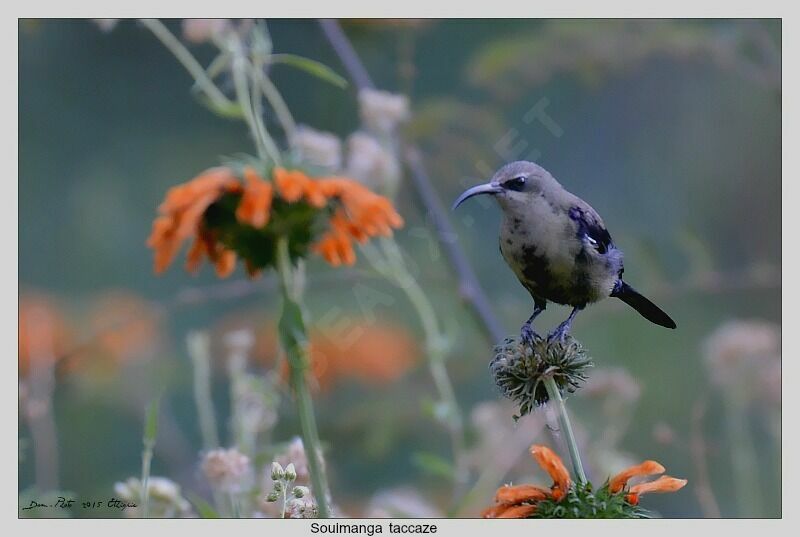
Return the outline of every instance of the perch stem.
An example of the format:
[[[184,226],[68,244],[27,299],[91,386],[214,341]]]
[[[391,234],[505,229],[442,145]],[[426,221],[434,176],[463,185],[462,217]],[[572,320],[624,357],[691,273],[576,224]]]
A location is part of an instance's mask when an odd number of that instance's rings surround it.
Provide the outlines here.
[[[552,375],[549,375],[544,378],[544,384],[551,402],[553,402],[557,415],[561,431],[563,432],[568,448],[576,479],[579,483],[583,483],[587,482],[574,434],[564,401],[562,397],[559,389]]]

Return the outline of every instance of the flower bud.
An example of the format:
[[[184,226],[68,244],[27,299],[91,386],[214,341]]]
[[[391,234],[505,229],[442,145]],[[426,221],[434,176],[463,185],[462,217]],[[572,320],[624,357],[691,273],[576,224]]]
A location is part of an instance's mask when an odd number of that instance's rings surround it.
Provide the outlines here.
[[[310,494],[310,490],[308,487],[302,486],[297,486],[293,488],[292,493],[294,497],[298,498],[302,498],[307,496]]]
[[[272,503],[277,501],[279,496],[277,492],[273,491],[266,497],[266,501]]]
[[[278,481],[284,479],[284,470],[281,465],[277,462],[272,462],[271,477],[273,481]]]
[[[273,491],[277,493],[280,493],[284,491],[284,485],[283,481],[279,480],[273,482]]]
[[[284,473],[285,479],[288,481],[293,481],[297,478],[297,474],[293,463],[289,463],[286,467]]]

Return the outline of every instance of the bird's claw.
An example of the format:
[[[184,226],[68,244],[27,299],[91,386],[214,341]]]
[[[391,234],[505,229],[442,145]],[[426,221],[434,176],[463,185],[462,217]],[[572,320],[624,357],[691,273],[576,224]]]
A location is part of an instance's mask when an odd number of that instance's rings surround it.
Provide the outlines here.
[[[559,325],[553,332],[548,335],[547,339],[549,343],[557,341],[561,343],[565,342],[567,337],[569,334],[570,327],[567,325]]]
[[[521,334],[520,332],[521,339],[524,345],[529,346],[533,345],[535,338],[537,335],[533,329],[531,325],[526,323],[521,328]]]

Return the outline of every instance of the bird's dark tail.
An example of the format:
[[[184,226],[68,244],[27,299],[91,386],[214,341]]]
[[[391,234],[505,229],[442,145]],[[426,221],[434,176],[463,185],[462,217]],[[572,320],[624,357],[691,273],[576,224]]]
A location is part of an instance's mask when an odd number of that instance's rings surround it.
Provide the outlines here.
[[[661,326],[672,329],[676,328],[676,323],[662,310],[652,302],[622,280],[619,280],[610,296],[618,298],[636,310],[641,315],[650,321]]]

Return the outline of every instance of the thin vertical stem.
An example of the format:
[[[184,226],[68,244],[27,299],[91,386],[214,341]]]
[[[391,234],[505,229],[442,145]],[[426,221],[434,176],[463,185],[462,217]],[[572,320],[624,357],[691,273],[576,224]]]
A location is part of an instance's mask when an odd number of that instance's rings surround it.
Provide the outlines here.
[[[277,266],[280,277],[283,305],[279,328],[290,371],[290,382],[295,393],[303,441],[320,518],[331,518],[331,512],[328,503],[328,485],[321,455],[321,447],[310,393],[306,378],[309,361],[307,354],[305,329],[302,319],[297,319],[303,311],[293,295],[292,270],[287,238],[284,236],[279,239],[277,249]]]
[[[189,51],[169,30],[166,26],[157,19],[140,19],[141,24],[148,28],[176,58],[193,77],[197,85],[218,109],[227,109],[231,107],[232,103],[217,87],[200,64]]]
[[[153,443],[145,441],[142,457],[142,474],[140,484],[141,484],[142,518],[147,518],[149,514],[149,480],[151,469],[151,463],[153,455]]]
[[[748,431],[747,410],[746,405],[737,394],[728,394],[726,398],[726,418],[728,441],[731,450],[732,472],[737,503],[740,517],[756,517],[763,516],[763,505],[761,501],[762,496],[759,490],[759,473],[756,449],[753,443],[752,434]]]
[[[423,165],[419,150],[411,144],[406,144],[406,159],[413,185],[426,209],[441,245],[455,274],[460,294],[471,307],[488,337],[493,341],[500,341],[506,336],[502,324],[495,314],[485,292],[481,286],[465,254],[457,242],[457,235]],[[326,37],[341,61],[358,90],[375,87],[358,54],[336,20],[320,18],[319,23]]]
[[[201,332],[192,332],[187,338],[187,344],[193,367],[194,398],[201,430],[205,450],[211,450],[219,447],[218,432],[211,391],[211,383],[209,341],[208,335]]]
[[[375,249],[369,242],[361,246],[361,250],[372,267],[400,288],[405,294],[416,311],[424,332],[428,368],[441,401],[446,408],[444,421],[450,437],[455,465],[454,496],[460,496],[468,480],[468,471],[465,453],[465,445],[462,414],[446,366],[446,353],[445,338],[441,331],[439,322],[429,298],[409,270],[397,245],[393,238],[381,238],[382,251]]]
[[[544,379],[544,384],[551,402],[555,404],[554,407],[557,414],[560,427],[564,435],[570,455],[576,480],[581,483],[587,482],[580,457],[576,441],[569,417],[558,387],[552,376],[546,376]]]

